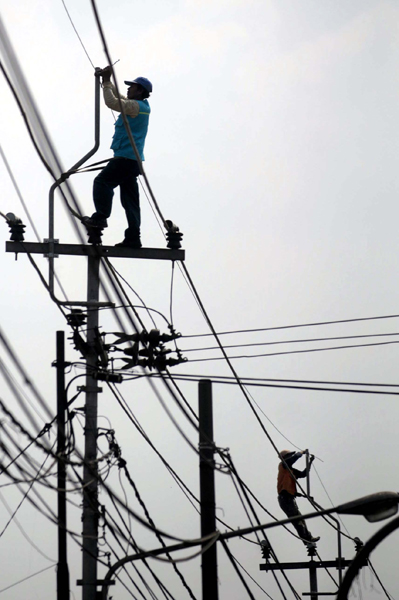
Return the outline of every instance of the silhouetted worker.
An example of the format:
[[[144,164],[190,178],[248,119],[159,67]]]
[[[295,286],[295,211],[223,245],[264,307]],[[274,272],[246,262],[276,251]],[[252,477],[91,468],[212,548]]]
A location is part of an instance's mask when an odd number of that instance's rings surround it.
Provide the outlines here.
[[[302,455],[306,454],[307,450],[297,452],[286,450],[281,450],[280,455],[281,461],[278,467],[278,477],[277,481],[278,501],[281,508],[288,517],[293,517],[301,515],[295,498],[298,494],[297,491],[296,480],[307,476],[314,458],[313,454],[310,457],[309,467],[301,471],[291,467]],[[321,537],[313,537],[308,529],[305,520],[299,520],[292,523],[302,540],[306,543],[316,543]]]
[[[111,148],[114,152],[114,157],[94,180],[93,191],[93,198],[96,211],[91,217],[84,217],[83,222],[90,227],[107,227],[107,219],[111,214],[114,189],[119,185],[121,203],[125,210],[128,223],[128,227],[125,232],[124,240],[116,245],[137,248],[141,247],[140,231],[141,217],[137,178],[140,173],[140,169],[121,115],[115,121],[115,131],[112,142]],[[127,120],[141,160],[144,161],[144,146],[149,123],[150,107],[147,99],[152,91],[152,85],[150,81],[142,76],[130,81],[123,82],[128,86],[127,97],[121,95],[120,97]],[[115,111],[120,112],[119,100],[115,88],[111,82],[112,69],[108,66],[101,71],[104,99],[106,106]]]

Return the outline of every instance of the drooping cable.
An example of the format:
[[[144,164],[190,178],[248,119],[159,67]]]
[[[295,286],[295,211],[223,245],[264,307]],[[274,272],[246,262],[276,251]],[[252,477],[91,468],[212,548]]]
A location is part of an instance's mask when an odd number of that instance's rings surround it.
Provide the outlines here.
[[[120,406],[140,434],[154,451],[166,468],[194,508],[198,513],[198,507],[193,503],[193,499],[199,506],[199,500],[186,485],[176,472],[158,450],[137,420],[120,392],[116,387],[109,384],[109,388]]]
[[[142,498],[134,481],[133,480],[127,467],[126,461],[122,460],[123,462],[120,461],[120,468],[122,468],[125,474],[125,475],[133,489],[136,497],[144,512],[146,516],[148,521],[153,527],[155,532],[156,527],[154,522]],[[176,573],[180,579],[183,586],[187,591],[189,595],[192,600],[197,600],[186,580],[181,572],[173,561],[173,567]],[[166,545],[162,537],[156,533],[156,537],[164,548],[166,548]],[[165,555],[171,560],[172,558],[169,552]]]

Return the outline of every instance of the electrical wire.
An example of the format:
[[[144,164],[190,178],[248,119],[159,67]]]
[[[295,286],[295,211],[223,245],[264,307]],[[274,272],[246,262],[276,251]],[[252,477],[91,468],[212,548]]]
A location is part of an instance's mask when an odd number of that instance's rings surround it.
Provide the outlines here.
[[[251,599],[252,600],[256,600],[241,573],[237,566],[237,565],[233,556],[230,551],[226,542],[223,538],[221,542],[224,549],[232,565],[243,585],[248,595]]]
[[[266,596],[272,600],[274,600],[273,599],[252,576],[244,567],[236,557],[230,552],[230,553],[236,564],[240,567],[242,571],[244,571],[249,578],[255,583]]]
[[[18,519],[13,515],[6,526],[6,528],[11,521],[11,519],[15,522],[14,523],[28,543],[42,556],[46,559],[54,563],[54,559],[49,557],[48,555],[44,553],[30,537],[23,528]],[[12,510],[1,492],[0,494],[0,499],[7,511],[12,515]],[[1,535],[4,533],[5,529],[0,534]]]
[[[197,512],[199,512],[197,506],[193,503],[192,498],[199,506],[199,500],[192,492],[158,450],[145,432],[120,392],[115,386],[108,384],[111,391],[120,406],[140,434],[156,454],[159,458],[175,481],[176,483]]]
[[[32,574],[8,586],[4,588],[0,589],[0,593],[2,593],[34,577],[52,568],[56,568],[57,564],[58,563],[55,563],[51,565]]]
[[[218,336],[235,334],[259,332],[280,330],[287,329],[309,327],[332,325],[338,324],[359,322],[366,321],[379,320],[399,318],[399,314],[395,314],[391,315],[386,315],[370,317],[366,317],[347,319],[335,320],[320,322],[279,326],[239,330],[225,331],[216,333]],[[213,332],[212,333],[184,335],[183,338],[207,337],[214,336]]]
[[[334,507],[335,506],[323,482],[322,481],[320,476],[315,466],[313,464],[313,469],[317,476],[321,485],[323,488],[330,502],[332,507]],[[340,515],[338,514],[337,513],[337,517],[346,531],[349,536],[350,536],[350,534]]]
[[[144,512],[148,521],[156,532],[156,527],[154,522],[142,498],[134,481],[133,480],[127,467],[126,460],[125,462],[122,458],[123,462],[120,461],[119,468],[123,469],[126,477],[133,489],[136,497]],[[173,563],[173,567],[181,582],[183,586],[187,591],[189,595],[192,600],[197,600],[186,580],[181,572],[178,568],[174,561]],[[160,535],[156,533],[156,537],[163,547],[166,548],[166,545],[163,539]],[[166,553],[167,558],[172,561],[171,553]]]
[[[303,350],[281,351],[283,352],[266,353],[249,355],[229,356],[229,360],[259,358],[264,357],[311,353],[317,352],[337,350],[360,348],[398,344],[399,341],[387,341],[385,342],[380,342],[364,344],[345,345],[326,348],[316,348]],[[222,360],[226,360],[225,356],[220,357],[196,359],[191,359],[190,362],[205,362]]]
[[[137,292],[120,273],[115,267],[115,266],[111,264],[107,258],[109,264],[116,276],[123,280],[124,282],[135,295],[142,304],[142,308],[146,310],[155,328],[156,328],[156,324],[151,314],[151,309],[148,308],[140,296]],[[134,310],[136,307],[131,303],[128,298],[128,306]],[[162,314],[158,311],[152,311],[160,314]],[[166,318],[162,315],[166,322],[168,322]],[[142,325],[143,329],[144,327],[143,323]]]
[[[151,574],[161,591],[166,598],[168,594],[173,600],[173,597],[169,591],[166,587],[160,580],[148,562],[144,557],[142,561],[145,566]],[[120,512],[120,510],[116,504],[113,498],[111,496],[111,500],[117,513],[123,524],[128,531],[129,536],[128,541],[132,546],[136,553],[140,551],[135,540]],[[148,586],[136,566],[137,565],[133,565],[134,569],[139,576],[142,581],[146,586],[151,595],[155,598],[156,596]],[[105,515],[104,517],[107,525],[115,539],[123,550],[123,547],[116,534],[114,530],[107,521]],[[108,517],[111,519],[119,533],[122,534],[120,528],[113,517],[108,513]]]
[[[21,192],[10,166],[2,147],[0,146],[0,154],[2,158],[7,171],[13,185],[15,191],[19,199],[38,242],[39,244],[41,241],[41,239],[36,228],[27,206],[24,200]],[[64,296],[65,300],[69,300],[59,278],[55,272],[55,277],[60,289]]]
[[[374,574],[384,593],[388,599],[389,600],[394,600],[393,596],[387,591],[377,573],[370,560],[369,558],[368,560],[368,564]]]
[[[399,336],[398,332],[393,333],[366,334],[358,335],[317,338],[309,338],[289,340],[284,340],[264,342],[257,342],[242,344],[224,345],[225,349],[250,347],[267,346],[284,344],[307,343],[338,340],[353,339],[358,339],[374,337],[378,337]],[[210,346],[212,347],[188,348],[190,349],[185,348],[181,349],[185,352],[197,352],[219,350],[219,346]]]
[[[218,376],[215,376],[215,383],[219,384],[234,385],[249,387],[249,386],[254,387],[301,390],[312,391],[323,391],[352,393],[361,394],[365,394],[394,396],[399,395],[399,392],[376,390],[342,388],[314,386],[296,385],[281,385],[270,383],[259,383],[248,381],[244,378],[238,382],[233,378],[222,380],[221,378],[217,379]],[[175,380],[190,381],[197,381],[200,379],[208,378],[212,380],[213,376],[192,375],[174,374],[173,376]],[[397,384],[381,384],[381,387],[398,387]],[[379,384],[363,384],[367,386]],[[358,385],[356,384],[347,384],[350,385]]]
[[[295,383],[305,383],[321,385],[346,385],[353,386],[376,387],[390,387],[395,388],[399,387],[399,384],[378,383],[362,382],[334,381],[316,380],[269,378],[240,377],[241,381],[247,385],[251,385],[253,382],[258,383],[266,382]],[[190,380],[194,381],[198,381],[198,379],[210,379],[217,383],[222,380],[235,382],[235,377],[214,374],[210,375],[197,375],[199,374],[191,375],[178,373],[174,373],[174,378],[182,378],[186,377]]]
[[[68,17],[73,28],[75,33],[76,34],[83,49],[93,69],[95,68],[93,63],[80,36],[73,22],[64,0],[61,0]]]

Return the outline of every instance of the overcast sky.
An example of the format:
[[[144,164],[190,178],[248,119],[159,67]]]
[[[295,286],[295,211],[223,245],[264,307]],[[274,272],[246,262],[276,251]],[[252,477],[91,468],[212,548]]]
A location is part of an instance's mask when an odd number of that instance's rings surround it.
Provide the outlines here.
[[[391,0],[167,0],[98,2],[98,9],[121,89],[125,92],[123,80],[145,75],[153,82],[145,168],[163,215],[177,223],[184,235],[186,265],[216,331],[221,332],[399,315],[397,272],[399,210],[397,205],[399,5]],[[395,395],[266,388],[250,388],[267,432],[278,448],[308,448],[317,456],[310,489],[317,502],[326,507],[382,490],[397,490],[397,428],[399,409]],[[31,91],[65,170],[79,160],[93,145],[94,71],[73,29],[61,0],[0,0],[0,14]],[[241,377],[340,382],[335,388],[348,388],[345,382],[397,384],[399,326],[397,317],[346,323],[221,336],[224,345],[288,342],[283,344],[228,349],[230,356],[238,356],[392,342],[384,345],[237,359],[232,362]],[[55,331],[71,332],[25,255],[2,254],[1,327],[53,412],[55,408]],[[158,527],[184,540],[200,536],[199,516],[130,423],[105,385],[99,400],[100,426],[113,428],[132,475]],[[277,456],[237,386],[214,384],[215,444],[230,451],[240,475],[263,505],[278,518],[284,518],[276,499]],[[1,75],[0,142],[41,238],[48,238],[48,192],[52,180],[36,154],[13,96]],[[198,495],[198,458],[176,429],[146,381],[128,381],[119,388],[149,436],[194,493]],[[170,317],[171,264],[164,262],[114,259],[113,264],[147,305]],[[1,589],[51,565],[23,536],[13,521],[0,539]],[[179,270],[175,269],[172,306],[174,326],[184,336],[210,332]],[[195,348],[216,346],[212,337],[183,339],[178,343],[189,362],[173,368],[171,372],[211,376],[232,374],[223,360],[192,362],[196,359],[221,358],[219,351],[184,352]],[[64,0],[92,63],[100,68],[107,64],[89,0]],[[18,512],[19,526],[48,557],[56,562],[56,528],[25,501]],[[249,524],[228,474],[216,473],[218,516],[235,529]],[[281,596],[271,575],[258,571],[261,558],[258,546],[238,539],[228,546],[244,567],[274,600]],[[393,597],[399,598],[396,564],[398,534],[392,534],[371,557],[377,573]],[[86,267],[84,258],[57,258],[55,267],[70,300],[86,299]],[[6,600],[55,598],[55,572],[51,569],[0,594]],[[240,600],[247,595],[220,546],[219,551],[220,600]],[[269,537],[281,562],[305,560],[307,556],[301,542],[279,527]],[[141,193],[143,246],[164,247],[164,240],[145,195]],[[4,165],[0,160],[2,196],[0,211],[15,213],[28,222]],[[336,533],[318,518],[310,529],[322,538],[317,547],[323,560],[337,557]],[[117,193],[103,243],[113,245],[123,238],[125,218]],[[70,180],[84,214],[92,214],[91,190],[94,173],[77,175]],[[63,243],[79,243],[71,220],[57,196],[55,235]],[[111,157],[112,113],[101,103],[101,146],[93,161]],[[343,520],[351,536],[367,540],[382,524],[370,525],[359,516]],[[74,597],[80,598],[81,550],[70,540],[70,571]],[[197,597],[201,598],[199,558],[180,565]],[[367,569],[359,580],[364,599],[381,598],[382,590]],[[176,598],[189,597],[170,568],[154,564]],[[197,435],[162,387],[157,388],[194,445]],[[133,520],[130,525],[141,548],[156,548],[160,543]],[[14,486],[0,489],[1,496],[14,511],[22,497]],[[2,385],[1,399],[29,426],[7,385]],[[190,405],[197,410],[197,383],[178,382]],[[74,493],[70,512],[71,528],[80,531],[79,495]],[[103,332],[119,331],[112,314],[103,310],[99,319]],[[308,573],[289,574],[299,594],[308,591]],[[29,397],[30,393],[3,348],[0,355]],[[319,591],[334,592],[334,584],[328,576],[319,572]],[[296,343],[292,340],[378,335],[385,336]],[[109,478],[118,494],[124,495],[115,466]],[[134,492],[124,483],[130,506],[140,512]],[[131,597],[119,583],[112,592],[116,600]],[[342,551],[347,559],[354,555],[353,543],[345,538]],[[68,342],[66,359],[74,363],[81,357]],[[30,397],[41,426],[49,419]],[[4,505],[0,509],[0,532],[10,517]],[[256,600],[268,596],[248,579]],[[10,234],[2,219],[0,234],[5,244]],[[47,275],[46,259],[37,254],[36,262]],[[27,224],[25,240],[36,241],[33,229]],[[305,499],[298,500],[303,513],[313,509]],[[20,445],[28,444],[22,433],[14,431]],[[165,332],[166,322],[157,316],[156,325]],[[266,523],[271,518],[259,508],[259,518]],[[81,427],[76,423],[76,433],[82,448]],[[70,386],[70,398],[82,379]],[[153,326],[143,310],[145,326]],[[74,366],[71,376],[83,373]],[[55,495],[47,495],[55,508]],[[0,485],[9,482],[3,473]]]

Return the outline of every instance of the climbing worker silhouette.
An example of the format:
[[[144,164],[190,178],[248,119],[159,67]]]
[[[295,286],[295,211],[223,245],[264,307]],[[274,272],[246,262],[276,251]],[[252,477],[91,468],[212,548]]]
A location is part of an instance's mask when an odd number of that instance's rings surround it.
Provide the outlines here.
[[[286,450],[281,450],[280,455],[281,461],[278,467],[278,477],[277,481],[278,501],[281,508],[288,517],[293,517],[301,515],[295,497],[299,495],[297,492],[296,481],[299,478],[303,478],[307,476],[314,458],[314,454],[310,456],[309,467],[301,471],[291,467],[301,456],[307,453],[307,450],[297,452]],[[299,535],[305,544],[310,543],[316,543],[321,537],[313,537],[308,529],[305,520],[299,520],[292,523]]]
[[[107,219],[111,214],[114,189],[119,185],[121,203],[126,213],[128,224],[123,241],[115,245],[136,248],[141,248],[140,230],[141,216],[137,178],[140,173],[140,167],[133,150],[121,113],[115,123],[115,131],[112,142],[111,148],[114,152],[114,156],[107,165],[94,180],[93,191],[93,199],[96,210],[91,217],[84,217],[82,222],[89,227],[96,227],[103,228],[107,227]],[[150,106],[147,99],[152,91],[152,83],[144,77],[138,77],[134,80],[123,82],[128,86],[127,97],[120,95],[121,102],[140,158],[144,160],[144,146],[148,128],[150,110]],[[116,90],[111,81],[112,68],[108,66],[98,73],[102,76],[103,94],[105,103],[108,108],[120,112],[120,106]]]

